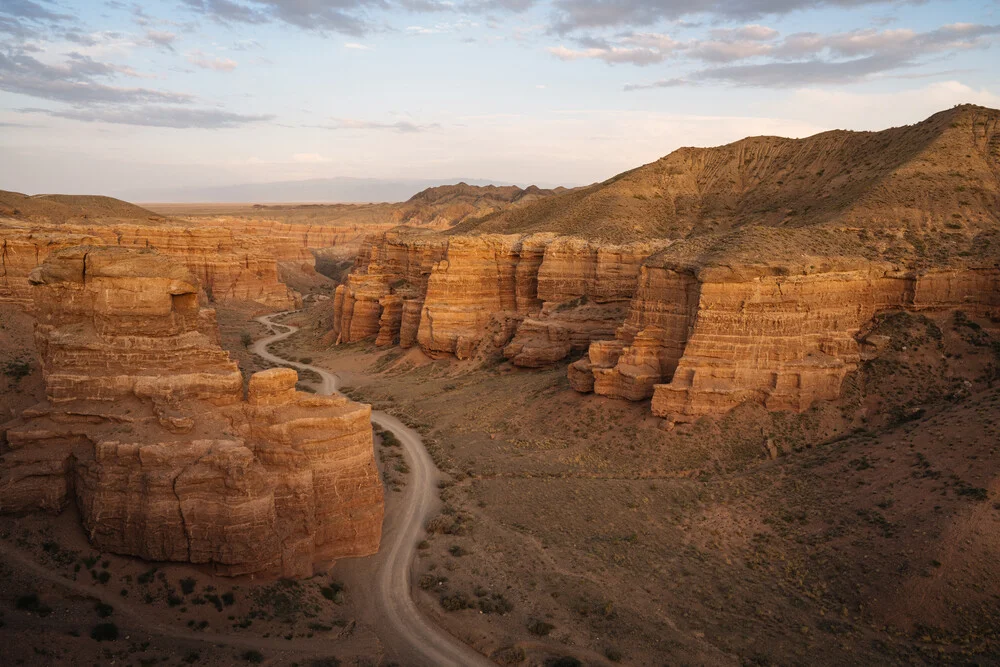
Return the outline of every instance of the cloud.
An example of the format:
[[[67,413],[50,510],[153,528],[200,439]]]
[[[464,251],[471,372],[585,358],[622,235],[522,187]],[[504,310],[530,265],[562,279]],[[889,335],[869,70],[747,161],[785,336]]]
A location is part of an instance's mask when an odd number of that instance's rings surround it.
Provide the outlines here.
[[[316,153],[297,153],[292,155],[292,161],[298,163],[314,164],[331,162],[331,159]]]
[[[418,124],[411,121],[398,121],[389,123],[383,122],[359,120],[360,119],[337,118],[332,125],[319,126],[324,129],[339,130],[385,130],[408,134],[421,132],[441,127],[438,123],[426,124]]]
[[[39,98],[78,104],[103,103],[189,103],[193,98],[186,94],[132,87],[121,87],[102,83],[98,80],[122,74],[136,76],[134,70],[96,61],[87,56],[72,53],[68,60],[59,65],[49,65],[23,53],[10,55],[0,54],[0,90]]]
[[[700,0],[554,0],[555,13],[552,30],[560,34],[582,29],[606,28],[652,25],[662,21],[675,21],[686,17],[703,15],[716,20],[754,20],[764,16],[789,14],[794,11],[830,7],[860,7],[873,5],[902,4],[917,4],[924,0],[710,0],[706,1]]]
[[[389,8],[389,0],[335,0],[328,2],[308,0],[181,0],[188,8],[224,23],[240,23],[257,24],[274,22],[287,24],[306,30],[322,32],[329,31],[352,35],[361,35],[371,31],[372,27],[364,15],[368,10]]]
[[[564,46],[550,47],[546,50],[561,60],[599,59],[609,64],[619,64],[626,63],[640,66],[660,63],[675,53],[682,45],[666,35],[655,33],[629,33],[619,37],[615,44],[601,38],[584,37],[577,40],[582,49],[572,49]]]
[[[33,0],[4,0],[3,4],[0,8],[0,13],[7,14],[14,17],[26,19],[34,21],[52,21],[57,22],[72,19],[71,15],[56,12],[46,8],[46,4],[50,6],[54,3],[43,0],[43,2],[36,2]]]
[[[372,47],[362,44],[353,42],[349,42],[344,44],[344,49],[369,51],[372,50]]]
[[[147,30],[146,35],[147,39],[154,44],[160,47],[173,51],[173,43],[177,40],[177,36],[175,33],[167,31]]]
[[[647,89],[664,88],[676,87],[690,84],[691,82],[682,78],[674,78],[670,79],[663,79],[648,83],[642,84],[626,84],[623,89],[626,91],[630,91]]]
[[[239,65],[236,61],[226,58],[212,57],[208,56],[202,52],[197,50],[188,54],[187,59],[190,63],[203,69],[208,69],[221,72],[232,72]]]
[[[30,113],[42,113],[51,116],[79,121],[183,129],[199,128],[208,129],[224,129],[273,119],[273,115],[251,115],[234,113],[216,109],[203,109],[157,105],[146,105],[131,107],[116,107],[80,108],[64,110],[20,109],[18,111]]]

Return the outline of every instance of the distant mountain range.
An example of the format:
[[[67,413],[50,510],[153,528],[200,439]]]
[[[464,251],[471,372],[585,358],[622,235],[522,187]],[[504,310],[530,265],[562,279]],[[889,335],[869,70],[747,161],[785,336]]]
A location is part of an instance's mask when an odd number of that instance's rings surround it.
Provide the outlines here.
[[[330,202],[403,202],[424,189],[444,184],[463,182],[470,185],[513,185],[508,182],[466,178],[444,179],[407,179],[393,180],[366,178],[339,177],[335,178],[215,186],[141,189],[121,193],[123,198],[132,201],[166,203],[223,202],[231,203]]]

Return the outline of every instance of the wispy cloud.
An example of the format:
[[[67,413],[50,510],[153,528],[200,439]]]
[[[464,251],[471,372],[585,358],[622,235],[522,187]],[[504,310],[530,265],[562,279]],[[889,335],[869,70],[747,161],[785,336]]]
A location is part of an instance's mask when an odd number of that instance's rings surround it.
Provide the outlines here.
[[[172,51],[174,50],[173,45],[178,38],[178,37],[175,33],[167,31],[151,30],[146,30],[146,38],[156,46]]]
[[[200,128],[207,129],[222,129],[238,127],[250,123],[266,121],[273,119],[271,115],[240,114],[217,109],[204,109],[170,106],[143,105],[132,107],[106,107],[58,110],[36,109],[19,109],[18,111],[29,113],[40,113],[55,117],[64,118],[78,121],[182,129]]]
[[[76,104],[99,103],[147,103],[151,102],[188,103],[194,98],[187,94],[136,87],[127,87],[112,85],[100,81],[120,74],[135,75],[134,70],[97,61],[85,56],[75,54],[59,65],[48,65],[24,53],[10,55],[0,54],[0,90],[39,98]]]
[[[421,124],[406,120],[391,122],[384,122],[345,118],[335,118],[332,124],[321,125],[322,129],[341,130],[367,130],[392,131],[402,133],[416,133],[439,128],[440,124],[436,123],[426,124]]]
[[[344,49],[355,50],[368,51],[372,50],[372,47],[359,43],[354,42],[344,43]]]
[[[193,51],[187,55],[187,60],[192,64],[203,69],[208,69],[221,72],[231,72],[236,69],[238,63],[232,59],[209,56],[200,51]]]

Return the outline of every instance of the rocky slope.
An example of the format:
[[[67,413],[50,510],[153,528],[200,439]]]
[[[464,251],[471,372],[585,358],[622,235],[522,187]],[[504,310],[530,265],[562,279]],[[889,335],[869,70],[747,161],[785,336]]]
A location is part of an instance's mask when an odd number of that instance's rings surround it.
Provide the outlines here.
[[[658,160],[600,183],[459,225],[458,232],[498,233],[549,231],[620,241],[663,236],[675,238],[751,225],[795,227],[826,226],[905,231],[927,244],[931,253],[951,236],[995,229],[1000,219],[1000,170],[1000,111],[965,104],[936,114],[921,123],[877,132],[830,131],[803,139],[752,137],[715,148],[682,148]]]
[[[96,548],[150,559],[207,563],[228,574],[270,571],[289,576],[311,576],[315,567],[341,557],[373,553],[378,547],[383,509],[381,485],[373,457],[370,407],[339,397],[319,397],[295,391],[296,372],[278,368],[252,375],[246,400],[240,371],[219,346],[214,311],[198,306],[198,279],[185,267],[153,251],[81,246],[57,251],[31,273],[37,345],[42,362],[47,401],[26,411],[21,418],[4,426],[5,442],[0,471],[0,511],[61,510],[71,501],[78,505],[88,535]]]

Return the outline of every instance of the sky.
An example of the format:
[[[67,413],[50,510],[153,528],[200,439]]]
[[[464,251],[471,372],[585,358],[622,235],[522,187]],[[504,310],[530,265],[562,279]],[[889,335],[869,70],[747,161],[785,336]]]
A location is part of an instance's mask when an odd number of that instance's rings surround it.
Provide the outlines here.
[[[760,134],[800,137],[831,129],[873,130],[916,122],[935,112],[965,101],[1000,108],[1000,0],[493,0],[75,0],[0,0],[0,189],[121,195],[148,190],[339,177],[390,179],[482,179],[505,183],[573,186],[595,182],[656,159],[681,146],[712,146]]]

